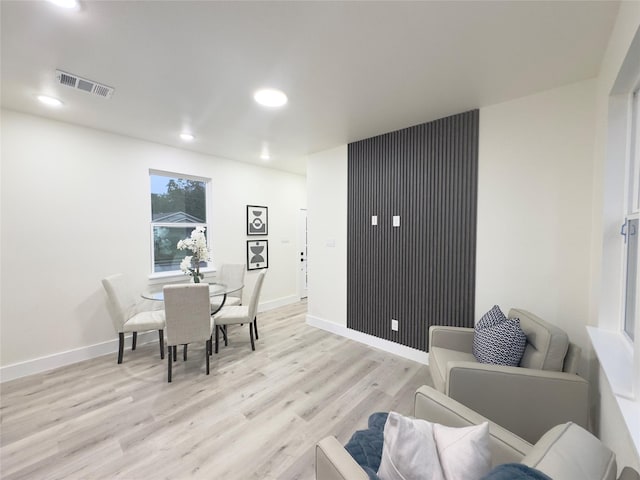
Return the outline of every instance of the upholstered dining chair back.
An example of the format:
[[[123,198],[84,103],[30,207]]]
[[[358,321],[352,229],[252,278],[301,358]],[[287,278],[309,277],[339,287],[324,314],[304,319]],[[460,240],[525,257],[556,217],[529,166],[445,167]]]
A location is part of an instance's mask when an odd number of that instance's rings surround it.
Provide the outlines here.
[[[245,272],[246,268],[244,264],[223,264],[220,269],[220,273],[218,277],[220,283],[224,283],[230,285],[238,285],[244,283]],[[243,289],[227,294],[227,301],[230,297],[239,298],[241,303]]]
[[[165,333],[168,346],[188,344],[194,342],[209,340],[212,332],[211,325],[209,290],[209,284],[197,284],[168,285],[163,288],[165,308],[166,326]]]
[[[124,334],[129,332],[133,334],[131,345],[132,350],[136,350],[137,333],[152,330],[158,331],[161,358],[164,358],[164,347],[163,330],[165,326],[164,312],[160,310],[155,306],[148,305],[142,300],[137,302],[131,293],[123,274],[114,274],[101,280],[108,297],[107,308],[110,314],[115,329],[118,334],[118,364],[122,363],[123,359],[125,338]]]
[[[267,271],[266,269],[262,269],[258,275],[251,297],[250,302],[248,307],[249,309],[248,319],[255,319],[257,315],[257,310],[262,287]]]
[[[266,269],[262,269],[258,275],[252,292],[249,304],[240,306],[224,306],[218,313],[214,314],[215,330],[215,352],[218,353],[219,333],[222,327],[248,323],[252,350],[255,350],[254,334],[255,332],[255,339],[259,339],[257,328],[257,310],[260,297],[261,291],[266,273]],[[225,336],[225,345],[227,344]]]
[[[115,274],[102,279],[102,283],[108,298],[108,309],[116,332],[122,332],[126,321],[129,318],[135,313],[136,306],[136,302],[127,285],[123,274]]]

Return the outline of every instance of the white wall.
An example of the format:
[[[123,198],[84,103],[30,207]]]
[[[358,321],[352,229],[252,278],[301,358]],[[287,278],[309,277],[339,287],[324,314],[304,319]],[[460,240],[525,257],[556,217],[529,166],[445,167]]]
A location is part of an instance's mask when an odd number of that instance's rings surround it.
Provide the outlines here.
[[[307,174],[309,269],[308,315],[346,327],[347,306],[347,151],[347,145],[313,155],[307,158]]]
[[[150,268],[150,231],[149,168],[213,178],[213,224],[210,231],[214,263],[246,263],[246,204],[269,206],[269,273],[265,282],[261,304],[285,303],[297,299],[297,245],[299,208],[306,208],[306,187],[304,177],[214,157],[9,111],[2,110],[1,239],[1,367],[114,340],[115,336],[105,305],[105,298],[100,281],[106,275],[122,271],[130,278],[132,288],[137,292],[148,288]],[[245,293],[251,290],[257,272],[248,272]]]
[[[587,81],[510,102],[480,109],[480,128],[476,318],[496,303],[506,309],[515,306],[528,309],[559,324],[585,343],[589,283],[590,217],[595,100],[595,81]],[[309,211],[310,272],[309,314],[346,326],[346,272],[347,150],[345,146],[310,156],[307,165],[307,184]],[[336,248],[327,247],[327,240],[335,240]]]
[[[476,318],[497,304],[504,310],[514,307],[524,308],[568,331],[571,340],[586,348],[588,341],[585,328],[588,319],[592,181],[595,119],[595,80],[590,80],[480,109],[476,294]]]

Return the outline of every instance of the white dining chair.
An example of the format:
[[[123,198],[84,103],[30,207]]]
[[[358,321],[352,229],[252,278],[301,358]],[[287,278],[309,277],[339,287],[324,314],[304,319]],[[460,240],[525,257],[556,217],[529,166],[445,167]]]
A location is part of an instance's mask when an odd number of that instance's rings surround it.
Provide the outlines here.
[[[245,272],[246,268],[244,264],[222,264],[216,276],[216,283],[231,285],[244,285]],[[222,306],[236,306],[242,304],[242,296],[243,288],[242,288],[226,295],[223,305],[223,299],[219,296],[211,297],[211,309],[212,315],[218,312]],[[225,346],[228,344],[228,340],[226,326],[215,327],[220,328],[223,335]]]
[[[209,357],[211,353],[211,338],[215,320],[211,317],[210,310],[209,285],[205,284],[190,284],[168,285],[163,288],[166,322],[166,336],[168,352],[168,382],[172,382],[172,365],[178,345],[184,345],[184,357],[186,361],[186,346],[191,343],[205,341],[206,372],[209,376],[210,370]]]
[[[223,306],[219,313],[214,315],[215,327],[215,353],[218,353],[219,335],[219,330],[217,326],[236,325],[248,323],[252,350],[255,350],[254,331],[257,339],[257,310],[262,287],[267,270],[263,269],[259,273],[248,305],[232,306]]]
[[[164,359],[163,330],[165,326],[165,315],[163,309],[154,310],[150,308],[148,303],[142,300],[136,301],[127,285],[124,274],[115,274],[102,279],[102,284],[107,294],[108,300],[108,309],[112,319],[114,327],[119,336],[118,357],[118,365],[123,361],[125,333],[132,332],[132,350],[136,350],[137,338],[137,333],[152,330],[158,330],[161,359]]]
[[[244,264],[222,264],[216,278],[216,283],[221,283],[229,285],[243,285],[244,283],[245,272],[246,268]],[[242,304],[242,295],[243,289],[227,294],[224,306],[234,306]],[[211,306],[212,312],[217,311],[221,303],[221,297],[211,297]]]

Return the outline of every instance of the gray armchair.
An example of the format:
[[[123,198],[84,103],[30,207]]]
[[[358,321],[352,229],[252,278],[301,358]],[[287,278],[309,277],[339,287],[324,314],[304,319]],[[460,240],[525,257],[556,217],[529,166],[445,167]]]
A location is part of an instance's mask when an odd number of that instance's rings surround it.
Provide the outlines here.
[[[479,413],[531,443],[535,443],[547,430],[560,423],[573,422],[586,428],[588,424],[588,382],[576,374],[581,349],[568,341],[567,333],[525,310],[513,309],[509,312],[509,318],[519,318],[521,327],[527,337],[527,345],[519,367],[512,367],[479,363],[472,353],[474,329],[468,328],[437,326],[430,327],[429,356],[430,371],[436,389]]]
[[[415,395],[414,417],[453,427],[465,427],[482,423],[489,420],[489,444],[492,467],[506,463],[520,463],[536,469],[557,480],[573,479],[588,480],[615,480],[617,469],[615,454],[595,437],[572,422],[564,423],[552,428],[537,442],[533,445],[458,402],[427,386],[418,389]],[[368,480],[368,475],[356,462],[335,437],[329,435],[316,444],[316,480]],[[617,480],[640,480],[640,475],[633,469],[625,466]]]

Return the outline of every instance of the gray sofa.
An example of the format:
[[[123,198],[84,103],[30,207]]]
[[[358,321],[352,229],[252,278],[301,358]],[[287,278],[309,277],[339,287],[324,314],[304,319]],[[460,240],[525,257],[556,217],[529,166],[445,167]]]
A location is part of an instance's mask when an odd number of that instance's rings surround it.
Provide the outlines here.
[[[571,422],[586,428],[588,424],[589,389],[588,382],[576,374],[581,349],[570,342],[564,331],[529,312],[519,309],[510,309],[509,318],[519,318],[521,327],[527,337],[526,348],[519,367],[502,366],[479,363],[473,355],[474,328],[432,326],[429,331],[429,364],[434,385],[437,390],[458,401],[531,443],[535,443],[544,433],[554,426],[562,423]]]
[[[571,422],[559,425],[551,429],[534,445],[492,422],[489,422],[490,444],[493,466],[505,463],[521,463],[537,469],[554,479],[561,480],[579,479],[584,480],[615,480],[617,473],[615,455],[595,437],[581,427]],[[415,393],[414,416],[419,418],[453,427],[464,427],[481,423],[488,420],[476,412],[430,387],[424,385]],[[316,480],[368,480],[367,474],[355,461],[335,437],[326,437],[316,445]],[[640,476],[632,470],[625,467],[618,480],[640,480]]]

